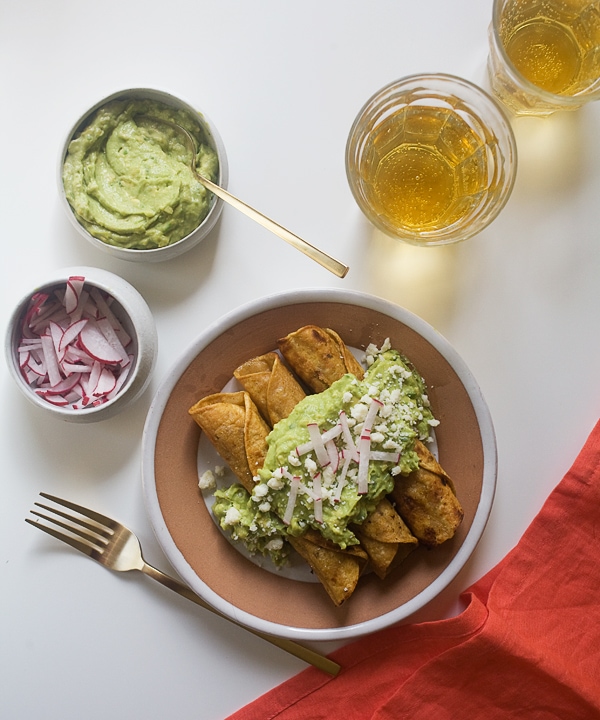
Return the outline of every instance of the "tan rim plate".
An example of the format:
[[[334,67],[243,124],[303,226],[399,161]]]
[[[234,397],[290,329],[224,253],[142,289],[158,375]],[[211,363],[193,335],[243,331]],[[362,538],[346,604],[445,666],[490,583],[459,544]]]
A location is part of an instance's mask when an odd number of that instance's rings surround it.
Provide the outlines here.
[[[339,637],[366,632],[399,619],[419,608],[445,587],[465,563],[478,541],[490,511],[495,483],[495,443],[487,409],[469,372],[445,341],[426,324],[397,307],[356,293],[330,293],[323,297],[342,297],[342,301],[297,301],[310,296],[305,293],[287,294],[278,301],[263,302],[253,314],[242,313],[241,320],[233,316],[212,334],[207,343],[200,339],[156,396],[150,411],[145,433],[144,480],[150,516],[164,551],[191,587],[221,609],[263,630],[308,637]],[[372,342],[379,345],[387,338],[414,363],[425,379],[434,412],[440,423],[436,433],[440,462],[453,479],[466,516],[455,538],[435,550],[418,549],[383,582],[374,576],[364,576],[351,599],[337,610],[319,584],[299,582],[266,572],[245,558],[225,539],[212,520],[198,488],[197,456],[200,431],[186,411],[202,396],[221,390],[231,378],[234,368],[247,359],[275,348],[277,339],[308,323],[334,328],[348,345],[363,349]],[[406,322],[397,318],[406,315]]]

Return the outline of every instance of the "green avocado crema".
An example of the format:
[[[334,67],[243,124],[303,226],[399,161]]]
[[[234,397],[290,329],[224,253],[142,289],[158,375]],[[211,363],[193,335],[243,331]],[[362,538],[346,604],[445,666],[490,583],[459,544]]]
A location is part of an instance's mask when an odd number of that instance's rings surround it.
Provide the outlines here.
[[[66,198],[79,222],[95,237],[111,245],[132,249],[153,249],[173,244],[193,231],[206,216],[211,206],[212,194],[197,181],[191,170],[191,152],[181,132],[159,120],[180,124],[191,133],[195,140],[196,148],[195,167],[200,174],[214,181],[218,179],[218,158],[202,125],[201,116],[152,100],[117,100],[109,103],[98,110],[89,124],[70,142],[63,167],[62,176]]]
[[[359,543],[351,528],[352,523],[361,524],[384,496],[393,490],[395,474],[409,474],[418,467],[418,457],[414,448],[416,439],[428,440],[432,426],[439,424],[432,415],[423,378],[397,351],[385,348],[380,351],[367,352],[367,360],[372,362],[362,381],[348,373],[322,393],[307,396],[297,405],[289,416],[277,423],[267,438],[268,450],[264,466],[259,472],[251,495],[239,484],[225,491],[216,491],[217,500],[213,508],[222,528],[247,544],[250,550],[270,555],[277,565],[285,562],[285,555],[278,549],[274,556],[267,547],[274,537],[299,536],[312,527],[342,548]],[[345,413],[352,436],[357,445],[373,398],[379,399],[378,412],[372,425],[370,450],[399,455],[399,459],[369,460],[367,493],[359,494],[358,463],[351,461],[340,486],[340,467],[320,466],[314,449],[299,456],[296,449],[310,441],[309,423],[317,423],[321,434],[338,424],[341,410]],[[300,476],[300,486],[289,522],[283,523],[288,506],[292,476]],[[315,519],[315,488],[322,499],[322,517]],[[338,449],[347,448],[342,434],[334,440]]]

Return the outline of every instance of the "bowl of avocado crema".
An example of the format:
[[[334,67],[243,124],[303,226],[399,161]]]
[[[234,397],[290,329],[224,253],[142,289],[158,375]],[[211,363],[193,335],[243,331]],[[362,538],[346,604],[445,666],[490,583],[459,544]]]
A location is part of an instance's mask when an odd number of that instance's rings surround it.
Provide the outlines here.
[[[78,232],[96,247],[124,260],[151,262],[171,259],[194,247],[210,233],[222,212],[222,202],[197,181],[192,169],[223,187],[228,185],[228,167],[224,145],[215,127],[208,117],[183,100],[166,92],[153,89],[138,88],[119,91],[101,100],[83,114],[69,132],[61,152],[59,164],[59,190],[68,216]],[[179,129],[184,128],[193,140],[194,152]]]

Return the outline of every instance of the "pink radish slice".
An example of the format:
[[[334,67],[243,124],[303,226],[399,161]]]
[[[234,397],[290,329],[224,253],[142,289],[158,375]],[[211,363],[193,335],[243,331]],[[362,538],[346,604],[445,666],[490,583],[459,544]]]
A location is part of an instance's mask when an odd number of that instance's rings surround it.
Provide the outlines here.
[[[85,280],[85,278],[81,276],[73,276],[68,279],[65,290],[64,301],[65,309],[68,314],[72,314],[77,308]]]
[[[106,367],[102,367],[99,378],[93,393],[94,397],[96,398],[105,396],[113,390],[116,384],[116,380],[114,374]]]
[[[79,382],[79,377],[76,375],[72,375],[62,380],[58,384],[46,388],[41,386],[38,393],[48,395],[61,395],[73,389]]]
[[[130,344],[131,338],[110,308],[107,302],[97,288],[92,288],[90,294],[103,317],[105,317],[118,335],[123,346],[126,347]]]
[[[282,519],[284,523],[288,525],[291,521],[301,480],[299,476],[293,476],[290,483],[290,488],[287,505]]]
[[[92,366],[90,374],[85,388],[86,392],[86,396],[90,397],[94,395],[99,381],[102,370],[102,366],[99,361],[95,361]]]
[[[58,395],[50,395],[39,390],[37,390],[36,393],[42,397],[51,404],[58,406],[68,406],[69,402],[64,396]]]
[[[77,337],[88,321],[87,319],[82,319],[71,324],[64,331],[59,346],[59,352],[64,356],[68,347]]]
[[[61,381],[61,376],[53,341],[50,335],[44,335],[42,338],[42,346],[49,382],[52,387]]]
[[[109,363],[119,363],[122,359],[121,354],[114,349],[103,334],[95,321],[89,321],[82,330],[79,337],[81,346],[89,355],[100,362]]]
[[[127,365],[129,362],[129,357],[126,351],[112,326],[107,318],[102,318],[97,321],[97,325],[111,347],[119,356],[122,365]]]

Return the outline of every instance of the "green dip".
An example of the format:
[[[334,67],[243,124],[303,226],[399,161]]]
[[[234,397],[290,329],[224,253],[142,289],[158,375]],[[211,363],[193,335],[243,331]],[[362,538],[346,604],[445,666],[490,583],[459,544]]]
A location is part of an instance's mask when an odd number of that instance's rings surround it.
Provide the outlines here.
[[[132,249],[153,249],[173,244],[193,231],[206,216],[211,206],[212,195],[195,178],[191,170],[191,152],[179,131],[153,119],[160,119],[176,123],[187,129],[194,137],[197,149],[195,165],[200,174],[214,181],[218,179],[218,158],[201,123],[201,116],[152,100],[118,100],[105,105],[96,112],[90,122],[69,144],[62,175],[66,198],[79,222],[95,237],[111,245]]]
[[[418,467],[418,457],[414,448],[416,439],[428,440],[432,427],[438,424],[431,411],[423,379],[397,351],[388,348],[367,357],[372,363],[361,382],[348,373],[322,393],[307,396],[297,405],[289,416],[277,423],[267,438],[268,450],[264,466],[259,473],[251,496],[240,486],[233,492],[217,491],[219,499],[213,509],[223,528],[231,531],[235,526],[239,539],[254,546],[258,544],[257,535],[272,539],[274,533],[298,537],[311,527],[342,548],[359,543],[350,527],[352,523],[361,524],[382,498],[393,490],[395,474],[409,474]],[[381,402],[371,429],[370,451],[399,454],[399,459],[369,460],[367,491],[360,494],[358,481],[358,462],[351,461],[344,476],[340,463],[337,468],[320,466],[315,449],[298,456],[297,448],[310,441],[309,423],[317,423],[321,434],[338,424],[341,410],[345,412],[351,434],[356,445],[373,398]],[[296,497],[291,516],[284,525],[290,495],[291,478],[300,476],[301,488]],[[322,500],[322,517],[315,519],[315,487]],[[342,434],[333,440],[339,449],[347,446]],[[230,508],[235,508],[228,515],[235,523],[222,522]],[[318,473],[318,486],[314,482]]]

